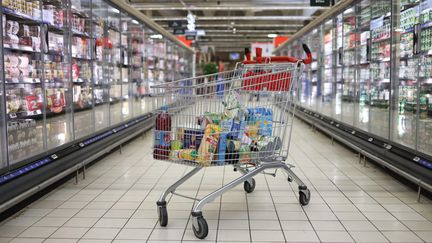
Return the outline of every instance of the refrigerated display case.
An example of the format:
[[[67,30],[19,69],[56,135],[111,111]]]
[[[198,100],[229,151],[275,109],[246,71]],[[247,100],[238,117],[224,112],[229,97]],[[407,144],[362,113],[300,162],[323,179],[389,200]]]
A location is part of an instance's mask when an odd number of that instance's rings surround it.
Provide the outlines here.
[[[72,144],[76,141],[90,136],[115,125],[149,113],[156,107],[149,96],[150,92],[149,86],[153,81],[164,82],[190,74],[192,51],[168,34],[151,23],[147,26],[146,19],[137,13],[131,13],[120,8],[116,1],[94,0],[71,1],[67,0],[3,0],[1,4],[0,11],[3,47],[0,54],[2,59],[0,84],[0,99],[2,104],[0,108],[0,173],[20,167],[49,151],[59,150]],[[148,33],[159,36],[156,40],[151,39]],[[169,67],[165,61],[166,53],[169,53]],[[158,71],[154,76],[149,74],[150,69]]]
[[[359,39],[356,48],[356,74],[354,82],[356,89],[356,99],[354,99],[354,117],[353,126],[357,127],[365,131],[370,131],[369,112],[371,80],[370,67],[371,52],[370,51],[371,42],[370,33],[371,11],[370,0],[362,0],[356,4],[357,20],[357,34]]]
[[[432,169],[432,101],[432,21],[432,0],[346,0],[335,6],[319,17],[319,21],[315,21],[306,26],[274,51],[278,56],[298,49],[304,37],[310,38],[309,34],[316,30],[323,38],[315,38],[323,48],[323,58],[318,58],[318,79],[322,79],[321,92],[309,102],[304,102],[304,98],[311,92],[307,89],[300,90],[305,94],[299,94],[299,103],[307,115],[311,110],[315,111],[314,117],[326,116],[321,118],[339,129],[372,145],[380,147],[374,153],[384,157],[391,156],[394,161],[409,160],[398,166],[405,168],[415,168],[416,174],[422,174],[423,169],[417,167]],[[304,77],[310,77],[310,67],[305,69]],[[317,103],[316,109],[308,104]]]

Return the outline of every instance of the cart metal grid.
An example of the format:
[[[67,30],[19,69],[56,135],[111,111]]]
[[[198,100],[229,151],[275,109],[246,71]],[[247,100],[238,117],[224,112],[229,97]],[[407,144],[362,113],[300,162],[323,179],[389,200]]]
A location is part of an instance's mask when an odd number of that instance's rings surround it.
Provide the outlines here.
[[[166,197],[171,194],[197,201],[191,213],[194,233],[197,238],[204,239],[208,233],[208,226],[202,212],[204,206],[232,188],[242,183],[247,194],[253,192],[255,187],[254,176],[267,170],[274,169],[271,175],[276,176],[277,169],[281,169],[287,173],[289,182],[295,181],[298,185],[300,205],[308,205],[310,198],[310,190],[292,170],[293,166],[287,163],[291,134],[296,106],[296,95],[304,65],[310,63],[312,58],[309,48],[303,44],[307,59],[299,59],[288,57],[259,57],[254,61],[248,60],[238,64],[234,70],[180,80],[153,86],[155,102],[165,108],[158,111],[158,117],[154,137],[154,150],[153,155],[155,159],[194,167],[193,169],[165,190],[160,197],[157,206],[160,226],[168,226],[168,217]],[[232,165],[235,171],[241,172],[241,176],[206,196],[199,199],[176,193],[176,189],[204,167]]]

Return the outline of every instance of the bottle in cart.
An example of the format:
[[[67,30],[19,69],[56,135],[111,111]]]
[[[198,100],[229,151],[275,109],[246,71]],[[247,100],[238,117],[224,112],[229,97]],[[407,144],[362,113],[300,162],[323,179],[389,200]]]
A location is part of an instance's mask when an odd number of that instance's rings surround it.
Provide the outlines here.
[[[171,117],[168,112],[168,107],[163,105],[162,109],[162,113],[158,114],[156,119],[155,138],[154,149],[153,158],[161,160],[168,160],[170,151],[171,139]]]

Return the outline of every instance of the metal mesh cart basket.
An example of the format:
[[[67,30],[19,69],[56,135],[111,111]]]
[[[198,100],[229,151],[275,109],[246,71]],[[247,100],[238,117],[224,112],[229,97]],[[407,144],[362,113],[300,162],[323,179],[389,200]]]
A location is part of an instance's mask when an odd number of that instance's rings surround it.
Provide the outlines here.
[[[278,170],[282,168],[288,175],[288,181],[298,183],[300,205],[308,205],[310,198],[310,191],[297,175],[291,170],[293,166],[287,163],[296,104],[296,95],[304,65],[310,63],[312,58],[309,48],[303,44],[307,59],[299,59],[288,57],[260,57],[259,51],[256,60],[248,60],[238,64],[234,70],[180,80],[153,86],[155,104],[162,108],[158,111],[154,136],[154,146],[153,155],[155,159],[192,166],[193,169],[164,191],[157,203],[160,226],[168,225],[168,218],[166,197],[171,194],[182,196],[175,192],[177,188],[204,167],[232,165],[235,171],[241,172],[241,176],[201,199],[184,196],[197,201],[191,213],[193,222],[193,230],[197,238],[204,239],[208,233],[208,225],[201,212],[205,205],[232,188],[243,183],[246,193],[254,192],[255,185],[254,176],[270,169]]]

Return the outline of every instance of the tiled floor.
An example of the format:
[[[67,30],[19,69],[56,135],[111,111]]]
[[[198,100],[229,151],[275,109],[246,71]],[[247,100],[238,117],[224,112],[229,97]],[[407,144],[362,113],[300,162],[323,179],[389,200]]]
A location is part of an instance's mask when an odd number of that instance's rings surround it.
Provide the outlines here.
[[[305,123],[297,122],[293,136],[291,151],[291,162],[297,166],[294,170],[307,184],[313,193],[309,206],[301,207],[298,202],[296,185],[288,183],[283,173],[279,172],[277,178],[263,175],[256,176],[257,186],[253,194],[245,194],[242,186],[235,188],[204,208],[204,216],[207,220],[210,230],[205,242],[390,242],[432,242],[432,202],[424,198],[420,204],[416,202],[416,193],[372,165],[365,167],[359,163],[356,155],[337,144],[332,145],[329,139],[319,133],[313,133]],[[161,228],[157,223],[156,202],[162,190],[190,169],[185,166],[156,161],[151,157],[151,132],[143,139],[139,138],[123,148],[123,154],[115,152],[87,170],[87,178],[75,185],[73,179],[0,225],[0,242],[181,242],[197,241],[191,229],[190,212],[193,202],[179,197],[172,197],[168,204],[169,223],[167,228]],[[239,175],[229,167],[212,167],[196,175],[181,188],[180,192],[199,197],[208,193]]]

